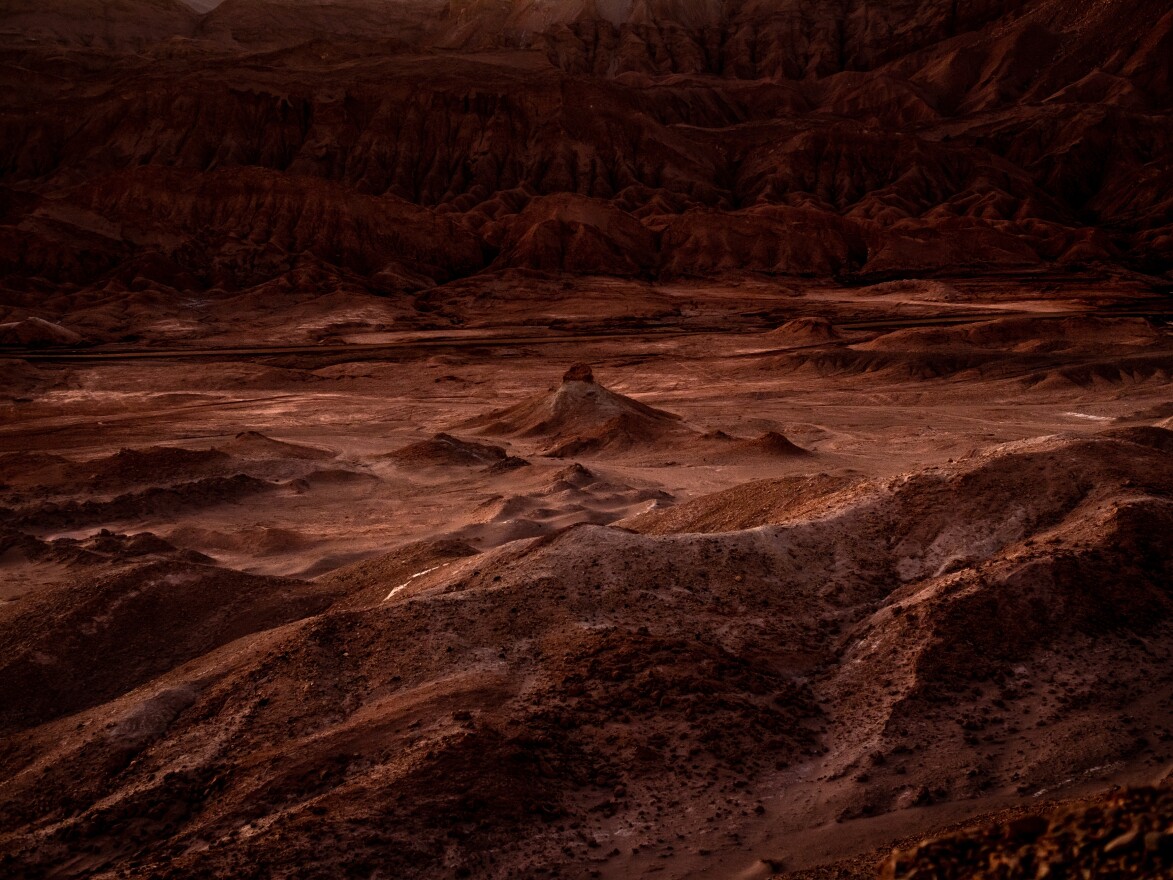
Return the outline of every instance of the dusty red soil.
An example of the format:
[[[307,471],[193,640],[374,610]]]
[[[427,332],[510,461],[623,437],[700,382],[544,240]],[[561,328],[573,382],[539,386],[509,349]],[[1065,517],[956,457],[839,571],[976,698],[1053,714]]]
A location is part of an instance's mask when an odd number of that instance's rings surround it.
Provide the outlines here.
[[[28,876],[205,875],[588,876],[873,875],[892,844],[976,817],[1159,779],[1173,758],[1169,631],[1173,481],[1168,331],[1139,321],[1045,316],[886,332],[817,329],[782,348],[776,332],[624,336],[584,343],[557,335],[517,347],[404,348],[390,360],[362,349],[244,359],[39,359],[32,399],[11,399],[0,435],[5,592],[0,619],[6,869]]]
[[[584,4],[227,0],[209,11],[162,0],[85,3],[8,2],[0,14],[0,875],[25,878],[477,878],[1038,877],[1038,868],[1136,878],[1168,874],[1173,723],[1173,338],[1170,334],[1173,13],[1166,3],[1036,1]]]

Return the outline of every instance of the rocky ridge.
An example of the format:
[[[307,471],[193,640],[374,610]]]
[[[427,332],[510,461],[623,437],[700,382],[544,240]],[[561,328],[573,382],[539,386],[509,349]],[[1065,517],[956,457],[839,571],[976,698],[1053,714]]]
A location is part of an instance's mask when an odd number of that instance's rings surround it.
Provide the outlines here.
[[[11,81],[0,120],[0,267],[5,285],[3,321],[59,316],[82,300],[175,299],[192,290],[219,296],[314,278],[328,289],[399,297],[456,279],[518,270],[655,279],[764,275],[862,280],[994,272],[1164,276],[1173,258],[1169,191],[1172,14],[1161,3],[1005,1],[964,5],[926,0],[879,7],[863,3],[561,5],[557,17],[529,4],[455,7],[372,2],[306,8],[294,3],[229,0],[201,17],[176,4],[127,2],[88,18],[77,5],[6,8],[0,45]],[[142,24],[119,42],[85,33],[121,14]]]

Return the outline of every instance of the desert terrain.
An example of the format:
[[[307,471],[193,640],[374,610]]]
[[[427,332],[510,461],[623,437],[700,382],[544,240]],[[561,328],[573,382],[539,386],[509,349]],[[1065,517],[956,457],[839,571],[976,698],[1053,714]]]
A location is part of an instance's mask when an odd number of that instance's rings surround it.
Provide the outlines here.
[[[168,0],[29,1],[0,8],[0,686],[0,875],[18,878],[901,878],[1173,877],[1173,11],[1167,3],[1055,0],[561,3],[242,0],[186,5]]]

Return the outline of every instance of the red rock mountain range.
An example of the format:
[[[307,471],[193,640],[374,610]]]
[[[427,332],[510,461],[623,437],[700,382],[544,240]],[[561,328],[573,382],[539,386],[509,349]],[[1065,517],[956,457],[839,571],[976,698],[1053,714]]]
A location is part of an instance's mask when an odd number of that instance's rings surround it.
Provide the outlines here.
[[[515,270],[667,279],[751,274],[832,277],[849,282],[936,274],[1085,272],[1166,276],[1173,262],[1173,10],[1167,0],[783,0],[769,3],[709,0],[510,0],[506,2],[228,0],[203,16],[174,0],[13,0],[0,11],[0,282],[10,303],[61,295],[72,302],[135,291],[170,297],[185,291],[279,291],[305,284],[381,294],[409,293],[477,274]]]

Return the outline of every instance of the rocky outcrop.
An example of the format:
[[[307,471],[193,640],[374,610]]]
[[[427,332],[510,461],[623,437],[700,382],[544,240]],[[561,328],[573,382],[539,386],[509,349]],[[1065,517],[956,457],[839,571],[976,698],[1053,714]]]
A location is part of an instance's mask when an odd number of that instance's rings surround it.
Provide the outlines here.
[[[1075,876],[1082,874],[1113,880],[1173,875],[1173,834],[1167,823],[1173,808],[1173,784],[1161,787],[1127,790],[1097,803],[1072,805],[1047,815],[1029,814],[959,832],[936,840],[927,841],[912,849],[897,851],[883,864],[880,880],[952,880],[965,877],[969,880],[1025,880],[1045,874]]]

